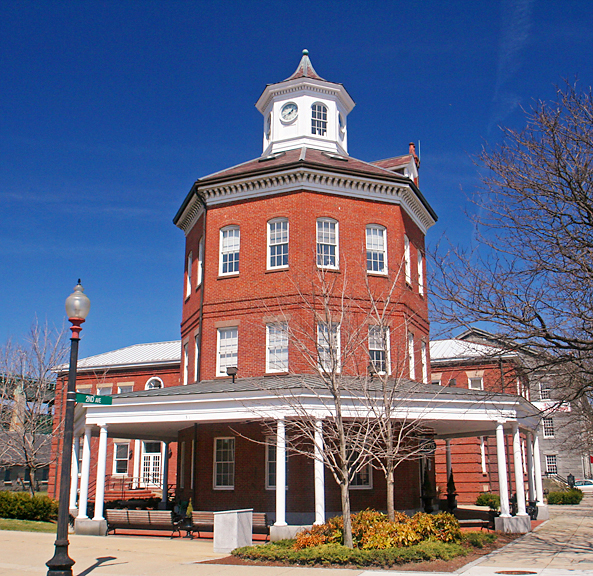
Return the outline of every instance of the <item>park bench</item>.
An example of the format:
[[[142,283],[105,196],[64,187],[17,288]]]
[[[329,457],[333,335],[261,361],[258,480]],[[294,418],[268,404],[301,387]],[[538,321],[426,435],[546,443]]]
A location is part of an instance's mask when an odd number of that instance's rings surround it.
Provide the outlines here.
[[[116,529],[155,530],[172,530],[171,539],[177,531],[181,537],[180,526],[180,521],[172,511],[160,510],[136,510],[106,509],[106,515],[108,534],[111,530],[115,534]]]
[[[191,528],[188,529],[188,534],[191,533],[191,538],[196,531],[200,538],[200,531],[205,531],[212,532],[214,528],[214,511],[192,511],[191,518]],[[269,539],[269,526],[266,513],[252,512],[252,526],[253,532],[266,534]]]
[[[490,524],[490,521],[486,519],[476,518],[470,518],[466,519],[458,519],[460,527],[471,528],[480,528],[481,530],[485,528],[489,528]]]

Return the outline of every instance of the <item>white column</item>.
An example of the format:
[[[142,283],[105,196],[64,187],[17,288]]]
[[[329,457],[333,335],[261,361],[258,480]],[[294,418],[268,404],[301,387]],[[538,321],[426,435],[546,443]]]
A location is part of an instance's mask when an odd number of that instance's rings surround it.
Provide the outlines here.
[[[163,442],[162,459],[162,498],[161,502],[163,509],[166,509],[168,498],[168,470],[169,460],[168,456],[169,450],[169,442]]]
[[[286,463],[285,423],[283,418],[278,418],[277,423],[276,461],[276,517],[275,526],[286,526]]]
[[[529,499],[531,502],[536,500],[536,495],[534,477],[534,470],[533,447],[533,436],[531,432],[528,432],[526,436],[526,458],[527,464],[528,486]]]
[[[446,439],[446,468],[447,482],[448,482],[452,469],[451,447],[451,441],[450,439]]]
[[[78,459],[80,443],[80,437],[76,434],[73,443],[71,471],[70,496],[69,499],[69,509],[72,510],[76,508],[76,504],[78,485],[78,476],[79,472],[78,467]]]
[[[314,447],[314,481],[315,503],[315,519],[314,524],[321,524],[325,523],[325,496],[324,492],[325,488],[324,484],[323,435],[323,423],[321,419],[317,419],[315,422]]]
[[[141,440],[134,440],[134,453],[133,476],[133,488],[138,488],[139,486],[140,473],[141,455]]]
[[[498,422],[496,428],[498,472],[501,517],[510,517],[507,472],[505,449],[505,438],[504,434],[503,423]]]
[[[94,521],[104,520],[103,514],[105,483],[107,444],[107,427],[105,425],[100,426],[99,445],[98,454],[95,499],[95,513],[93,519]]]
[[[540,452],[539,445],[539,438],[536,430],[534,434],[533,448],[534,464],[534,474],[535,480],[536,496],[537,506],[545,506],[543,495],[542,475],[541,466]]]
[[[88,518],[87,514],[88,494],[90,470],[91,442],[91,426],[85,426],[85,431],[83,441],[82,468],[81,473],[80,493],[79,498],[79,509],[77,518],[82,519]]]
[[[512,422],[513,442],[514,471],[517,501],[517,516],[526,516],[525,492],[524,483],[523,466],[521,442],[519,427],[517,422]]]

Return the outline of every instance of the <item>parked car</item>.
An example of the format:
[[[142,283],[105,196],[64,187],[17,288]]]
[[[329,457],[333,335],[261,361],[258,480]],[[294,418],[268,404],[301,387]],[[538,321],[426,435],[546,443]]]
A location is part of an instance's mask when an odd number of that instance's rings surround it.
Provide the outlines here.
[[[593,494],[593,480],[589,480],[587,479],[585,480],[579,480],[575,482],[575,487],[579,489],[586,494]]]

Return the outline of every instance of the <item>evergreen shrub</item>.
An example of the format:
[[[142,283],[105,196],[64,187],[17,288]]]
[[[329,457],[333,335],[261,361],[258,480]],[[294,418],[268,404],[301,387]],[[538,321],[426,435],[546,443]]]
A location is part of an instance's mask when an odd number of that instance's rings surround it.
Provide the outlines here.
[[[42,521],[48,521],[57,519],[58,507],[58,502],[46,496],[32,496],[24,492],[0,491],[0,517],[5,518]]]
[[[498,510],[500,506],[500,498],[498,494],[491,493],[483,493],[479,494],[475,504],[478,506],[487,506],[493,510]]]
[[[565,491],[553,491],[548,494],[548,504],[571,505],[580,504],[583,497],[583,492],[577,488],[573,488]]]

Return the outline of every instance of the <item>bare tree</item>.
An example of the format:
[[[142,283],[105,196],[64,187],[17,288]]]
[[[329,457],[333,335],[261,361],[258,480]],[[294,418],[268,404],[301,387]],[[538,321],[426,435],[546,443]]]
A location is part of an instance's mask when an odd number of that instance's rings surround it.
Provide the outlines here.
[[[476,229],[475,249],[466,250],[456,247],[441,248],[436,256],[436,270],[432,285],[435,295],[432,308],[436,319],[451,326],[469,326],[477,322],[490,322],[507,348],[522,350],[528,348],[533,355],[532,370],[537,371],[549,369],[566,376],[560,379],[563,398],[569,401],[591,393],[593,385],[593,95],[590,88],[584,93],[569,85],[558,91],[554,102],[540,102],[526,116],[526,128],[519,132],[503,127],[504,140],[500,146],[484,150],[478,161],[485,170],[482,190],[476,201],[478,212],[473,218]]]
[[[52,369],[64,361],[67,349],[64,329],[60,330],[51,329],[47,323],[42,325],[35,321],[24,344],[16,344],[10,340],[0,348],[0,462],[7,467],[22,467],[30,474],[29,489],[32,495],[36,492],[36,472],[50,464],[51,456],[52,412],[56,378]]]

